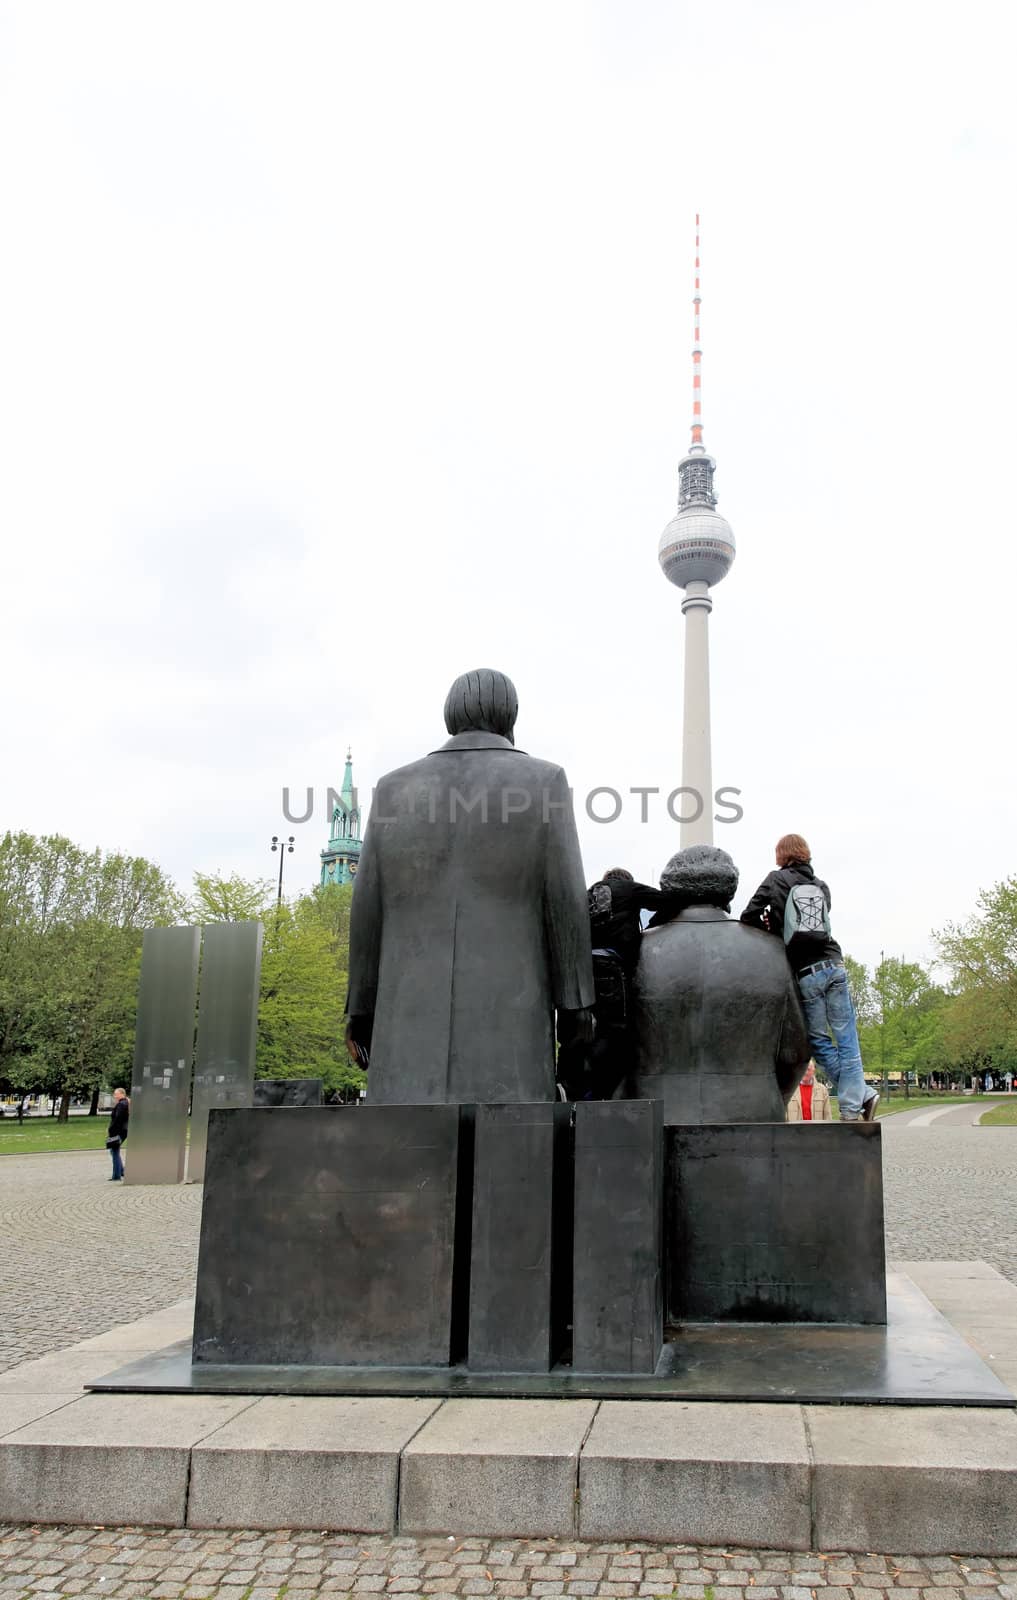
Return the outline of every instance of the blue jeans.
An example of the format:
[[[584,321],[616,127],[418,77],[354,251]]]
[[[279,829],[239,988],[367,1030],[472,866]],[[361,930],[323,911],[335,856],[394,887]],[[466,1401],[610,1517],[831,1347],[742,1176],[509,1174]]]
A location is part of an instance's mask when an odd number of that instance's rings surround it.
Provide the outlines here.
[[[853,1120],[859,1116],[865,1096],[865,1084],[854,1010],[848,987],[846,969],[839,964],[803,976],[798,980],[806,1019],[810,1047],[817,1064],[829,1080],[831,1090],[838,1097],[841,1120]]]
[[[121,1146],[116,1146],[111,1151],[113,1170],[112,1175],[114,1179],[121,1179],[124,1173],[124,1169],[121,1152]]]

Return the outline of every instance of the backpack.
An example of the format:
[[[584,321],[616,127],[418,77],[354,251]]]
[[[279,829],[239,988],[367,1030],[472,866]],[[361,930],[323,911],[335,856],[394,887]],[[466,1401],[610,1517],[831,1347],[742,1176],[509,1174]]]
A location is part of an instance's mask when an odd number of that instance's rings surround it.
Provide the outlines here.
[[[607,883],[599,882],[588,891],[588,911],[592,934],[607,927],[613,909],[613,897]]]
[[[789,892],[785,906],[783,936],[786,947],[794,937],[803,937],[809,940],[823,941],[833,937],[825,896],[818,882],[806,882],[793,885]]]

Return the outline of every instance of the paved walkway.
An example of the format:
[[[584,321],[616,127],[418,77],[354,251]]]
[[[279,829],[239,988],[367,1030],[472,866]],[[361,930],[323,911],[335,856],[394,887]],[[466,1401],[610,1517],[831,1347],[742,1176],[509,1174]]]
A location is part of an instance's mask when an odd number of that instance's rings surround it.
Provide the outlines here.
[[[529,1596],[670,1597],[680,1600],[1016,1600],[1017,1559],[993,1561],[978,1557],[925,1557],[790,1553],[661,1545],[440,1538],[420,1539],[277,1533],[264,1534],[22,1528],[0,1536],[0,1596],[38,1600],[75,1595],[80,1600],[208,1600],[312,1600],[313,1596],[387,1594],[411,1597]]]
[[[923,1126],[906,1126],[906,1114],[896,1114],[883,1121],[885,1219],[888,1258],[899,1260],[985,1260],[1017,1284],[1017,1128],[984,1128],[946,1118]]]
[[[0,1371],[165,1306],[193,1293],[201,1199],[200,1187],[132,1187],[108,1182],[110,1162],[104,1149],[93,1152],[33,1155],[0,1155]]]

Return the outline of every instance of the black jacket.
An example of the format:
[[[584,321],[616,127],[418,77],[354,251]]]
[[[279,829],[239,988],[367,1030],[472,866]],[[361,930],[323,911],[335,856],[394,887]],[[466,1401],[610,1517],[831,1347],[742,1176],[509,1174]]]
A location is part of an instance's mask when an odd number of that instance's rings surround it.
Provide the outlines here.
[[[665,897],[661,891],[637,882],[616,878],[598,881],[588,890],[592,948],[614,950],[627,968],[632,968],[638,958],[641,938],[640,913],[643,909],[655,910],[664,903]]]
[[[828,884],[816,877],[810,865],[797,862],[769,873],[741,913],[740,921],[752,927],[762,927],[783,941],[786,902],[791,889],[796,884],[814,882],[821,888],[828,908],[832,905]],[[818,961],[831,960],[842,961],[842,948],[832,937],[820,939],[796,934],[787,946],[788,958],[795,974]],[[763,913],[768,911],[768,926],[763,920]]]
[[[119,1136],[122,1142],[126,1142],[129,1118],[129,1106],[128,1099],[124,1098],[114,1103],[111,1114],[107,1132],[107,1137],[114,1137]]]

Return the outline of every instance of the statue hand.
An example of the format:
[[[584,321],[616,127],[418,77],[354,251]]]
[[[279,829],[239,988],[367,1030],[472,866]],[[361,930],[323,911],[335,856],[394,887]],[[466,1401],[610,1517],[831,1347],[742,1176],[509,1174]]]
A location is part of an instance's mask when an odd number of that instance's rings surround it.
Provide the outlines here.
[[[373,1028],[373,1018],[368,1016],[352,1016],[348,1018],[345,1034],[345,1041],[348,1053],[355,1065],[366,1070],[369,1064],[369,1050]]]

